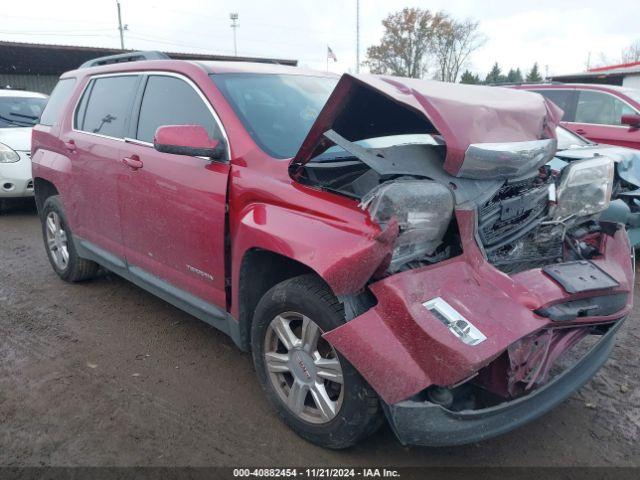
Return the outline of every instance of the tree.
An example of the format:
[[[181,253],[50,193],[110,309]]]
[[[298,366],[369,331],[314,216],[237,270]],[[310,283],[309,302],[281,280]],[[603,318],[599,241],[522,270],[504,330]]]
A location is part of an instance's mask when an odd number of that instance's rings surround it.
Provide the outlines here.
[[[640,61],[640,38],[628,46],[623,49],[621,57],[623,63],[631,63]]]
[[[470,55],[484,44],[486,40],[485,36],[478,31],[479,23],[468,19],[461,21],[457,21],[448,17],[444,17],[435,31],[433,37],[433,41],[435,58],[438,69],[436,79],[443,81],[452,82],[457,81],[461,68],[467,61]]]
[[[507,75],[506,79],[508,83],[523,83],[523,77],[520,68],[515,69],[517,70],[510,69]]]
[[[486,76],[485,83],[489,84],[493,84],[502,83],[506,82],[506,77],[502,73],[500,68],[497,62],[496,62],[490,71]]]
[[[469,70],[465,70],[462,75],[460,81],[460,83],[465,84],[480,84],[481,82],[479,76],[476,74],[471,73]]]
[[[418,8],[405,8],[401,11],[388,15],[382,22],[385,30],[380,44],[367,48],[367,59],[365,63],[373,74],[389,74],[406,77],[420,78],[427,72],[429,56],[432,52],[434,35],[446,17],[443,13],[432,14],[429,10],[425,10]]]
[[[529,83],[538,83],[542,81],[542,78],[539,72],[538,63],[536,62],[533,66],[530,72],[528,73],[526,77],[526,81]]]

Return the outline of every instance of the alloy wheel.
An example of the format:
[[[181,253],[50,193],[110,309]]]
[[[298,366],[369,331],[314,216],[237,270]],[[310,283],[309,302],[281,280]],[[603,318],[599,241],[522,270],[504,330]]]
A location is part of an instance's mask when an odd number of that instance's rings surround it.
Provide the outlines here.
[[[316,424],[327,423],[336,417],[342,404],[344,392],[342,370],[339,359],[333,347],[321,337],[323,332],[314,321],[302,314],[295,312],[285,312],[273,318],[267,329],[264,344],[265,367],[271,383],[277,394],[290,411],[302,420]]]
[[[45,222],[47,247],[57,268],[63,271],[67,268],[69,261],[69,255],[67,234],[63,227],[59,214],[54,211],[48,213]]]

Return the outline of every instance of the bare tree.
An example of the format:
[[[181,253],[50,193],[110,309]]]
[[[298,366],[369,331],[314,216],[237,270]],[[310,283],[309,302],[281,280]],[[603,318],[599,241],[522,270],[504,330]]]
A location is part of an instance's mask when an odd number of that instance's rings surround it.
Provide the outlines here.
[[[442,81],[451,82],[456,82],[460,72],[472,53],[483,45],[486,41],[486,37],[478,31],[479,23],[469,19],[459,21],[447,17],[440,23],[439,27],[433,36],[434,55],[438,70],[435,78]]]
[[[629,63],[636,62],[640,61],[640,38],[622,50],[621,59],[622,57],[622,63]]]
[[[382,22],[385,30],[380,44],[367,48],[367,59],[365,63],[373,74],[390,74],[399,76],[419,78],[425,74],[428,68],[428,62],[432,53],[434,37],[447,17],[441,13],[436,13],[418,8],[404,8],[403,10],[389,15]]]

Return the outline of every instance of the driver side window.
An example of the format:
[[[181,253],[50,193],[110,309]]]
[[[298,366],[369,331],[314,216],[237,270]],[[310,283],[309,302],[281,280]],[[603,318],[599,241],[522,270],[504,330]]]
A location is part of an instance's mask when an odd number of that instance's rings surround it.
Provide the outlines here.
[[[145,142],[152,143],[157,128],[164,125],[200,125],[205,128],[210,137],[214,139],[221,139],[222,135],[215,119],[205,102],[190,84],[179,78],[159,75],[152,75],[148,79],[140,109],[136,137],[137,139]]]

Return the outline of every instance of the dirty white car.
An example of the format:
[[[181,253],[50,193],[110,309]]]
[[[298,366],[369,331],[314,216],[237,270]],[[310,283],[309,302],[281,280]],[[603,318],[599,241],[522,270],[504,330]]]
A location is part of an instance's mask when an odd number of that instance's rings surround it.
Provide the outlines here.
[[[31,130],[33,126],[39,119],[48,97],[41,93],[11,90],[0,90],[0,211],[8,199],[24,198],[33,196],[33,184],[31,170],[30,150],[31,142]]]

